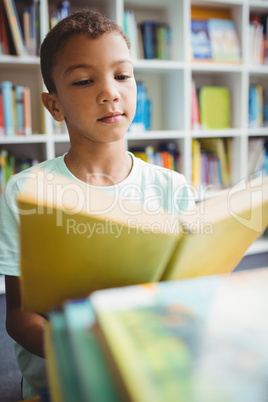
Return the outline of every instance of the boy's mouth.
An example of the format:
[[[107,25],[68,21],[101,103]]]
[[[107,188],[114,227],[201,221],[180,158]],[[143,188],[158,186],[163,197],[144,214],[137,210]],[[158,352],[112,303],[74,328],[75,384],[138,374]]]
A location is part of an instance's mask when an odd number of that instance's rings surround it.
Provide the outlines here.
[[[116,112],[112,112],[114,113],[108,113],[99,119],[98,120],[98,121],[103,122],[108,124],[117,123],[121,120],[124,115],[124,113]]]

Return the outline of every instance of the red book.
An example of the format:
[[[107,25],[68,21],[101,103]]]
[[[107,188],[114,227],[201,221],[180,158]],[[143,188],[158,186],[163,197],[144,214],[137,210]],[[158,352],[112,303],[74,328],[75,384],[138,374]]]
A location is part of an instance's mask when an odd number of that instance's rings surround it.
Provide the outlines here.
[[[0,0],[0,36],[1,44],[0,42],[1,50],[0,54],[6,55],[11,53],[9,43],[7,31],[8,27],[7,28],[7,23],[5,11],[3,2],[4,1]]]
[[[23,102],[24,122],[24,131],[25,135],[31,135],[32,133],[32,127],[31,108],[31,99],[30,90],[28,87],[24,87],[23,98]]]

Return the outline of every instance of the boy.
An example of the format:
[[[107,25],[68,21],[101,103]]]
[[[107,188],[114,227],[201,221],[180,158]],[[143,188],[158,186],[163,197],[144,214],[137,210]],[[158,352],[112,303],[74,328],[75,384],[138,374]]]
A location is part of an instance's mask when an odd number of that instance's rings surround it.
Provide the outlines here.
[[[87,10],[83,10],[68,17],[57,24],[48,34],[41,47],[41,68],[44,81],[49,92],[41,95],[43,103],[57,122],[65,120],[70,139],[70,149],[65,155],[40,164],[49,171],[63,174],[85,182],[90,186],[98,186],[109,192],[117,192],[132,200],[139,198],[150,211],[157,214],[164,210],[173,213],[180,213],[194,208],[194,203],[191,199],[184,176],[159,167],[153,166],[141,161],[125,150],[125,135],[134,117],[136,104],[136,86],[127,38],[121,28],[99,13]],[[15,206],[15,194],[20,191],[24,177],[30,170],[13,176],[7,184],[1,200],[0,211],[1,226],[0,231],[0,272],[6,275],[7,320],[6,325],[8,333],[15,341],[15,351],[23,376],[23,398],[35,396],[46,384],[43,338],[43,328],[46,318],[39,314],[22,311],[18,277],[19,273],[19,253],[17,228],[19,221]],[[176,192],[176,198],[172,196]]]

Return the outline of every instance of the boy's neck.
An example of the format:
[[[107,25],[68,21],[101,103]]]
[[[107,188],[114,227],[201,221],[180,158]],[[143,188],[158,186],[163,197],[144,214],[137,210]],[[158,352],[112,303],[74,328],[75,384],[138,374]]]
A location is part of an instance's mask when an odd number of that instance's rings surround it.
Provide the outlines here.
[[[65,162],[67,167],[74,176],[90,185],[104,187],[116,185],[127,178],[132,168],[132,157],[125,151],[125,147],[119,150],[116,147],[112,150],[108,148],[100,152],[96,150],[84,150],[77,152],[70,148],[65,157]]]

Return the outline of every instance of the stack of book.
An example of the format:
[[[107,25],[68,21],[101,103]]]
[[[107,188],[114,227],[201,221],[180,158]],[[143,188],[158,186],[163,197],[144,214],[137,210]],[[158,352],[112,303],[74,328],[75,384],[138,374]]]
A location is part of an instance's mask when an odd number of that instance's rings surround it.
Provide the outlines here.
[[[51,13],[50,20],[50,28],[52,29],[57,23],[70,14],[70,1],[68,0],[62,0],[58,3],[57,4],[57,8]]]
[[[30,88],[18,85],[13,85],[11,81],[2,81],[0,85],[0,136],[4,136],[11,137],[17,135],[31,135],[32,133],[31,99]]]
[[[250,15],[249,30],[249,62],[253,64],[268,64],[268,35],[267,24],[268,14],[254,14],[256,13]]]
[[[191,7],[191,51],[193,60],[202,61],[201,60],[219,62],[241,62],[241,49],[240,42],[235,23],[231,17],[230,12],[227,10]]]
[[[268,267],[251,271],[238,272],[228,275],[206,277],[148,285],[142,285],[99,291],[84,299],[65,303],[62,309],[49,313],[50,321],[46,328],[46,348],[51,399],[54,402],[65,401],[118,402],[122,401],[143,402],[152,401],[156,402],[199,401],[213,402],[222,400],[229,401],[264,402],[266,393],[268,357],[268,340],[264,335],[268,330],[268,296]]]
[[[0,195],[1,197],[2,190],[10,176],[16,173],[26,169],[29,167],[38,163],[38,161],[34,161],[26,158],[16,158],[13,154],[9,153],[6,149],[0,149]]]
[[[201,139],[192,139],[192,183],[197,186],[201,185],[205,187],[222,188],[230,186],[231,182],[232,148],[232,138],[205,138]]]
[[[158,144],[157,151],[154,146],[150,145],[143,147],[132,147],[130,150],[134,155],[149,163],[153,164],[173,170],[178,172],[182,172],[182,166],[181,155],[175,143],[166,141],[168,142],[162,142]]]
[[[0,54],[11,54],[19,56],[32,55],[37,55],[39,51],[40,41],[40,0],[34,0],[30,1],[29,6],[23,8],[22,14],[19,16],[14,0],[4,0],[0,2]]]
[[[170,52],[171,44],[171,37],[170,28],[167,23],[161,23],[157,21],[149,20],[143,21],[139,23],[136,22],[134,11],[126,10],[124,13],[124,29],[131,42],[131,53],[134,58],[154,59],[165,60],[169,60],[171,56]]]

